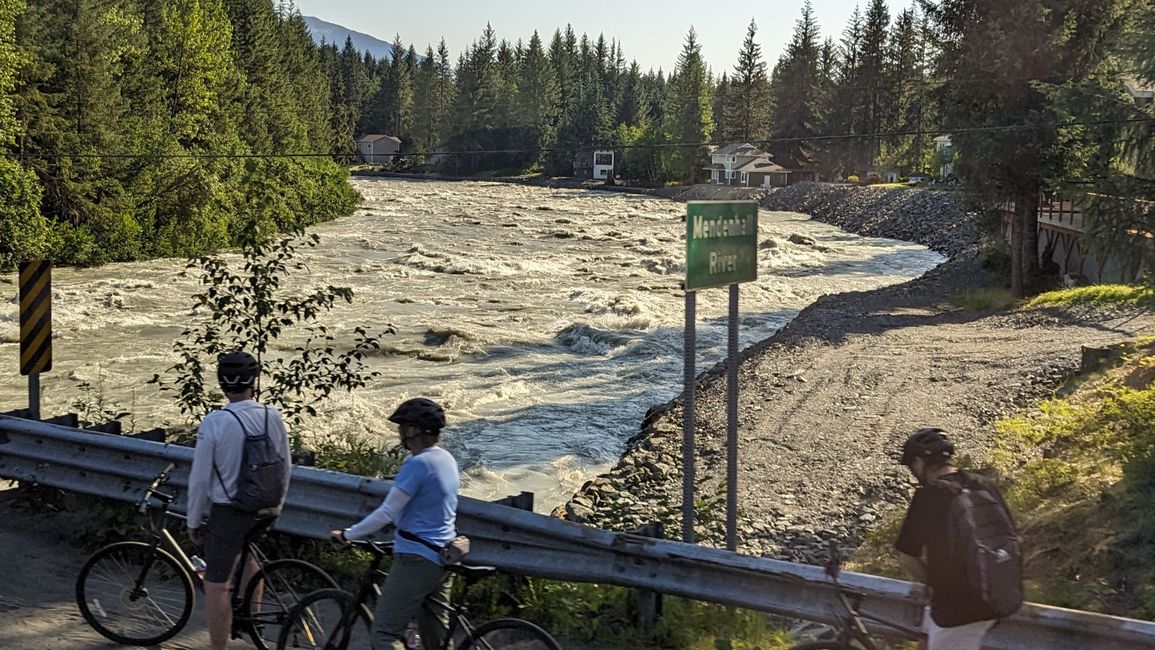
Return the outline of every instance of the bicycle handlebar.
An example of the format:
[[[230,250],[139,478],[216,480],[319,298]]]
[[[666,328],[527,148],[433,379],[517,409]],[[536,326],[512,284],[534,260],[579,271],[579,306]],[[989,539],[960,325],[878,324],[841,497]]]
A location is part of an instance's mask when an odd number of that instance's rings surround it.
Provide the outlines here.
[[[379,556],[391,555],[395,543],[391,540],[378,541],[374,540],[349,540],[348,543],[352,546],[358,547],[368,551],[373,554]]]
[[[163,470],[156,475],[154,479],[146,489],[144,494],[141,499],[137,504],[137,511],[144,515],[148,511],[151,499],[155,497],[167,505],[175,499],[175,495],[159,491],[160,487],[167,482],[170,473],[175,467],[175,462],[169,462]]]

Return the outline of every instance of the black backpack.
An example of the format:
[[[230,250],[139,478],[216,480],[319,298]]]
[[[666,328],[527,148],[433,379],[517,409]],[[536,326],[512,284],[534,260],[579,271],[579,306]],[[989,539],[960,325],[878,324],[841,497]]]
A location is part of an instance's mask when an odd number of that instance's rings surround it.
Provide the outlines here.
[[[997,617],[1007,617],[1017,612],[1023,601],[1022,543],[1013,520],[1004,502],[991,485],[959,471],[954,477],[941,479],[937,482],[954,495],[947,512],[947,535],[949,556],[964,566],[968,581],[972,589]]]
[[[280,506],[288,480],[287,461],[278,453],[268,434],[268,407],[265,406],[265,430],[259,435],[250,435],[237,414],[224,409],[236,418],[245,437],[235,493],[229,496],[231,505],[236,509],[247,512],[256,512]],[[229,492],[222,479],[219,471],[214,464],[214,470],[226,494]]]

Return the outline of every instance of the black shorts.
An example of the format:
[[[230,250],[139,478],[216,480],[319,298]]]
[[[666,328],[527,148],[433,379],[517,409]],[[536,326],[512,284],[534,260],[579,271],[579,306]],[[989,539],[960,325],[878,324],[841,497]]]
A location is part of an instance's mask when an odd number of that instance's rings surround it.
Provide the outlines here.
[[[204,527],[204,558],[206,565],[204,581],[216,583],[228,583],[234,571],[237,560],[244,546],[253,534],[269,526],[276,518],[260,518],[254,513],[241,511],[227,505],[213,503],[208,520]]]

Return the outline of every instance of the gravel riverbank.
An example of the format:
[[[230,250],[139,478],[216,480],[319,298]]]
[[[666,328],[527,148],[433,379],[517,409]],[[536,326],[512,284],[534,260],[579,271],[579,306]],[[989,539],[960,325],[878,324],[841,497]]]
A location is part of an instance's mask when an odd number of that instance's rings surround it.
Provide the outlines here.
[[[963,452],[981,461],[993,446],[992,420],[1049,393],[1078,368],[1081,346],[1110,344],[1151,328],[1151,318],[1089,317],[1049,311],[984,314],[959,310],[948,303],[951,296],[982,284],[985,276],[975,259],[981,237],[973,215],[965,214],[954,194],[945,192],[803,184],[755,196],[765,209],[799,211],[857,233],[919,242],[952,258],[917,280],[879,290],[822,297],[773,337],[744,351],[739,369],[739,440],[738,536],[740,552],[819,564],[828,538],[854,547],[887,510],[905,506],[913,487],[906,472],[895,463],[894,451],[914,428],[933,424],[957,433]],[[680,398],[651,409],[618,465],[588,483],[554,516],[626,531],[652,521],[664,521],[668,538],[680,535],[682,403]],[[722,363],[698,376],[695,441],[699,539],[720,546],[724,535],[726,462],[725,369]],[[724,198],[708,187],[685,190],[676,199]]]

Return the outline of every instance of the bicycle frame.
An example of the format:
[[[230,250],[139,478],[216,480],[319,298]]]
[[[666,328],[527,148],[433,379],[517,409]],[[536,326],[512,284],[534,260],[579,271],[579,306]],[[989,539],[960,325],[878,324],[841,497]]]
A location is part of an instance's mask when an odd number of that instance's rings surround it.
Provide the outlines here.
[[[370,549],[372,560],[368,569],[361,576],[355,596],[356,606],[343,613],[340,623],[340,627],[345,637],[336,640],[336,647],[344,647],[356,621],[358,607],[370,607],[372,599],[380,596],[379,584],[389,574],[380,567],[384,559],[392,547],[392,542],[358,542],[358,544]],[[423,607],[432,610],[430,614],[448,613],[448,624],[440,625],[443,636],[439,645],[439,650],[448,650],[456,633],[460,631],[469,636],[473,636],[477,628],[467,619],[465,607],[436,596],[430,596],[425,599]],[[462,596],[463,600],[470,586],[478,580],[469,576],[465,567],[449,566],[448,571],[462,575],[465,581]]]
[[[837,597],[843,611],[836,624],[838,632],[837,642],[848,645],[852,641],[858,641],[867,650],[879,650],[879,646],[870,638],[870,633],[864,621],[871,621],[898,632],[908,639],[916,639],[922,636],[922,631],[873,615],[861,611],[861,606],[866,595],[849,589],[840,582],[839,577],[841,570],[841,559],[836,543],[832,540],[829,544],[829,559],[826,566],[826,572],[836,590]]]
[[[175,467],[170,463],[154,480],[146,490],[144,497],[137,505],[137,510],[148,518],[147,531],[151,538],[149,545],[149,559],[145,563],[134,587],[134,596],[142,592],[142,584],[151,570],[156,557],[156,549],[161,546],[174,557],[191,579],[195,589],[204,592],[204,581],[193,565],[192,561],[167,527],[168,508],[176,495],[161,491],[160,487],[167,481],[169,472]],[[242,606],[245,568],[250,558],[255,558],[259,564],[265,564],[267,560],[251,541],[243,545],[230,585],[230,604],[234,614],[234,624],[248,617],[247,612],[241,612]]]

